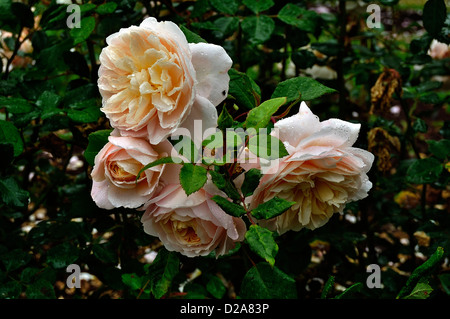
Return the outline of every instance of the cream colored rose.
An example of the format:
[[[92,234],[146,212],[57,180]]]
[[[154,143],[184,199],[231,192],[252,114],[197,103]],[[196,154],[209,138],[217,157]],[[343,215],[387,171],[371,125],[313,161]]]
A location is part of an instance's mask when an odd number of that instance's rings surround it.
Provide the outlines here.
[[[98,86],[103,99],[102,109],[113,127],[119,129],[122,136],[147,137],[151,144],[158,144],[177,129],[184,122],[189,130],[196,118],[202,120],[204,129],[217,126],[217,112],[215,108],[227,95],[229,79],[228,71],[233,62],[222,47],[207,43],[189,44],[181,30],[172,22],[158,22],[153,18],[147,18],[140,25],[122,29],[106,39],[108,46],[103,49],[100,55],[100,62]]]
[[[189,257],[204,256],[215,250],[216,257],[226,254],[230,249],[234,248],[236,243],[244,239],[246,227],[242,219],[228,215],[211,199],[212,193],[220,192],[209,182],[201,189],[187,197],[180,184],[168,184],[148,204],[144,214],[141,219],[146,233],[158,237],[169,251],[176,251]]]
[[[360,124],[354,124],[337,119],[331,119],[321,122],[310,110],[303,101],[298,114],[281,120],[276,123],[274,132],[278,132],[278,137],[284,144],[289,155],[275,161],[269,167],[264,169],[260,183],[251,200],[251,209],[276,196],[287,200],[297,202],[288,211],[277,217],[267,221],[260,221],[261,224],[282,234],[289,230],[298,231],[304,227],[314,229],[325,224],[334,213],[342,212],[347,203],[364,198],[372,186],[366,174],[371,167],[374,157],[371,153],[361,149],[352,147],[358,136]]]
[[[168,141],[164,141],[157,146],[150,145],[146,140],[132,137],[114,136],[111,135],[108,142],[95,157],[95,162],[93,170],[91,174],[93,182],[91,193],[92,198],[100,208],[111,209],[118,207],[135,208],[141,206],[149,200],[160,185],[161,174],[165,171],[165,165],[159,165],[151,168],[144,171],[136,183],[136,178],[140,170],[147,164],[154,161],[159,158],[170,154],[172,145]]]

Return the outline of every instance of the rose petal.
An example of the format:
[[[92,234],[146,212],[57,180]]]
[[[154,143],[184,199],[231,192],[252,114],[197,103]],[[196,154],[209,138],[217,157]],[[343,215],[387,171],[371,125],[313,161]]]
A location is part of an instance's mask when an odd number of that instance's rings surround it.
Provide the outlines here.
[[[142,139],[130,137],[126,137],[120,136],[122,137],[109,136],[108,139],[112,144],[124,149],[137,151],[150,156],[157,157],[158,153],[154,150],[148,142]]]
[[[312,113],[304,101],[300,106],[299,112],[291,117],[285,118],[275,123],[274,127],[279,130],[274,132],[278,133],[278,137],[284,142],[288,143],[292,146],[297,146],[301,140],[309,136],[318,130],[318,126],[320,122],[318,117]]]
[[[171,134],[176,136],[185,134],[185,132],[189,132],[191,136],[189,136],[194,143],[198,146],[201,145],[201,142],[216,131],[218,117],[217,110],[213,104],[207,99],[198,95],[197,95],[194,102],[191,112],[184,122],[181,124],[179,129],[176,130]]]
[[[109,184],[107,180],[104,180],[100,182],[93,181],[93,183],[91,191],[91,196],[98,207],[109,210],[114,208],[114,205],[109,201],[108,196],[108,186]]]
[[[144,196],[134,188],[130,188],[108,187],[108,198],[111,203],[114,207],[137,208],[143,205],[149,198],[149,196]]]
[[[189,45],[186,38],[184,34],[178,26],[174,23],[170,21],[166,21],[158,22],[156,18],[152,17],[149,17],[141,22],[140,27],[150,30],[165,38],[173,39],[173,43],[184,50],[187,55],[189,52],[189,48],[188,50]]]
[[[225,50],[221,46],[205,43],[191,43],[190,48],[192,55],[192,62],[196,71],[197,79],[197,94],[207,99],[215,106],[221,103],[226,97],[228,93],[229,76],[228,71],[232,65],[232,61]]]

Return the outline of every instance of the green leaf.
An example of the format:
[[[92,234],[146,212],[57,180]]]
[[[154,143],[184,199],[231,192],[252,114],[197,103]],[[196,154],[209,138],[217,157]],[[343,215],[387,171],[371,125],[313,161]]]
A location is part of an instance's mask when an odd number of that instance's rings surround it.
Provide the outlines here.
[[[297,100],[301,97],[302,101],[307,101],[315,99],[325,94],[337,92],[335,89],[330,88],[311,78],[305,77],[296,77],[279,83],[272,95],[272,98],[283,97],[287,97],[287,103]]]
[[[11,5],[11,9],[12,13],[16,16],[22,27],[33,28],[34,24],[34,17],[33,13],[28,6],[22,3],[18,2],[13,2]]]
[[[275,266],[271,267],[268,263],[262,262],[251,268],[244,277],[241,285],[240,296],[244,299],[293,299],[297,298],[297,292],[295,282],[294,280]]]
[[[256,14],[269,9],[275,4],[273,0],[243,0],[243,4],[245,5]]]
[[[325,284],[321,294],[321,299],[326,299],[329,293],[333,288],[335,280],[335,277],[331,275],[330,275],[326,283]]]
[[[291,57],[296,67],[300,69],[306,69],[312,67],[315,63],[317,59],[313,52],[309,50],[300,50],[295,52],[294,52]]]
[[[440,274],[438,277],[443,288],[446,293],[446,294],[450,296],[450,273],[442,273],[444,274]]]
[[[89,66],[88,65],[85,58],[82,54],[77,51],[67,51],[63,53],[63,58],[65,63],[69,68],[72,72],[82,77],[89,78],[90,74]]]
[[[244,125],[247,128],[254,128],[257,132],[261,128],[265,128],[269,123],[273,114],[276,113],[280,106],[286,103],[286,97],[281,97],[277,98],[271,99],[262,103],[257,107],[252,109],[248,114]]]
[[[245,17],[241,23],[242,30],[252,44],[259,44],[263,43],[268,40],[271,36],[275,28],[275,23],[272,18],[264,15]]]
[[[424,34],[424,35],[419,38],[411,40],[410,45],[410,52],[415,55],[418,54],[426,54],[429,48],[432,41],[432,37],[427,33]]]
[[[179,137],[178,135],[178,140],[174,139],[173,140],[173,145],[176,151],[190,162],[192,163],[196,163],[201,155],[194,142],[189,137],[184,135],[180,135]]]
[[[242,206],[232,202],[225,198],[218,195],[214,195],[211,199],[221,208],[228,214],[235,217],[239,217],[247,213],[245,210]]]
[[[395,5],[400,1],[398,0],[380,0],[380,3],[384,4],[382,5],[391,6]]]
[[[312,50],[316,50],[328,56],[334,56],[338,55],[340,48],[338,42],[334,39],[330,40],[321,42],[317,42],[311,43],[311,48]]]
[[[191,13],[190,17],[193,18],[198,18],[202,17],[205,13],[211,9],[209,4],[209,0],[196,0],[194,4]]]
[[[96,25],[96,22],[94,17],[90,16],[91,17],[87,17],[83,18],[80,22],[81,26],[80,28],[74,28],[70,30],[70,34],[73,39],[74,39],[74,43],[73,44],[75,45],[84,41],[88,39],[91,34],[94,30]]]
[[[273,233],[269,230],[253,223],[249,228],[245,235],[246,240],[249,245],[250,249],[264,259],[273,267],[275,263],[275,257],[278,252],[278,246],[273,237]]]
[[[158,300],[168,292],[171,285],[172,281],[179,272],[179,267],[180,261],[178,257],[175,252],[169,252],[164,248],[159,250],[158,254],[153,262],[148,269],[148,272],[150,277],[151,289],[153,294]]]
[[[122,277],[122,282],[129,287],[130,287],[131,290],[140,290],[143,286],[146,283],[142,282],[144,281],[143,277],[139,276],[135,273],[129,273],[125,274],[122,274],[121,279]]]
[[[58,95],[50,91],[44,91],[39,97],[36,102],[36,105],[42,110],[46,110],[53,109],[57,108],[57,107],[61,101],[62,98]]]
[[[0,0],[0,21],[10,19],[12,14],[11,9],[12,0]]]
[[[243,183],[241,187],[241,190],[244,197],[246,197],[252,195],[254,191],[258,186],[262,175],[260,170],[255,168],[252,168],[246,172],[245,173],[245,178]]]
[[[6,169],[4,168],[6,168],[11,164],[14,159],[14,148],[13,144],[6,142],[0,142],[0,154],[3,154],[0,158],[0,168]]]
[[[240,200],[241,197],[234,184],[231,180],[227,179],[220,173],[213,170],[209,170],[213,183],[221,190],[227,194],[232,200]]]
[[[422,278],[431,272],[441,261],[444,256],[444,250],[442,247],[438,247],[431,257],[421,265],[416,268],[412,273],[408,279],[404,287],[400,291],[396,298],[398,299],[408,295]]]
[[[117,264],[118,260],[118,257],[114,250],[109,247],[111,246],[109,242],[106,243],[97,244],[93,244],[92,251],[95,257],[102,261],[106,263],[110,263]]]
[[[216,299],[220,299],[224,296],[226,292],[226,288],[221,280],[216,276],[211,276],[211,277],[206,286],[207,291]]]
[[[74,263],[78,259],[79,253],[78,249],[74,246],[68,242],[65,242],[54,247],[50,249],[47,253],[47,262],[52,264],[53,267],[57,269],[66,267],[70,264]]]
[[[406,175],[406,181],[410,183],[417,184],[433,183],[438,180],[440,175],[443,170],[443,166],[441,162],[434,158],[430,157],[431,158],[420,159],[415,161],[408,169]]]
[[[0,187],[1,195],[2,199],[5,204],[14,206],[19,207],[25,207],[28,203],[29,193],[26,191],[20,188],[16,181],[13,177],[9,176],[0,180]]]
[[[408,295],[402,298],[405,299],[427,299],[430,295],[433,290],[431,286],[429,285],[428,280],[421,279],[416,285],[409,295]]]
[[[335,297],[335,299],[340,299],[347,298],[351,297],[351,295],[360,291],[363,286],[364,285],[360,282],[354,284],[345,290],[340,294]]]
[[[96,12],[101,15],[109,14],[114,13],[118,5],[114,2],[107,2],[97,7]]]
[[[418,118],[413,122],[412,127],[415,132],[426,133],[428,129],[426,122],[421,119]]]
[[[95,8],[96,10],[96,5],[92,3],[85,3],[80,6],[80,13],[86,13],[94,10]]]
[[[187,196],[201,189],[207,180],[207,171],[205,167],[197,165],[190,163],[184,163],[182,168],[181,168],[179,177],[181,185],[185,192]]]
[[[55,291],[52,283],[45,279],[40,278],[42,279],[39,279],[35,282],[27,286],[26,293],[27,299],[56,299]]]
[[[0,298],[5,299],[18,299],[22,291],[21,283],[15,280],[12,280],[7,282],[3,282],[0,286]],[[1,6],[0,8],[0,13],[1,11]]]
[[[223,108],[218,118],[218,128],[223,131],[226,131],[227,128],[231,128],[234,122],[233,118],[232,117],[229,113],[225,106]]]
[[[73,121],[79,123],[88,123],[97,122],[99,118],[102,114],[99,107],[95,105],[93,105],[88,107],[81,110],[71,109],[67,109],[67,116]]]
[[[262,134],[254,136],[249,139],[248,147],[251,152],[259,157],[270,160],[281,158],[285,156],[289,155],[282,141],[275,137],[270,135]]]
[[[418,93],[428,92],[429,91],[441,88],[443,83],[444,82],[436,81],[424,81],[415,87]]]
[[[209,173],[211,177],[213,182],[219,189],[223,189],[226,185],[226,180],[222,174],[213,170],[209,170]]]
[[[273,218],[283,213],[288,210],[291,206],[295,204],[296,202],[289,201],[282,199],[278,197],[274,197],[266,202],[259,205],[251,211],[252,216],[258,219],[268,219]]]
[[[25,283],[29,283],[33,281],[35,279],[37,272],[38,274],[41,270],[37,268],[31,267],[26,267],[21,273],[20,280]]]
[[[213,23],[216,29],[213,33],[217,38],[224,38],[229,36],[233,34],[238,30],[239,24],[240,23],[239,18],[235,17],[225,16],[226,17],[221,17],[215,20]]]
[[[10,272],[15,270],[27,264],[31,259],[31,255],[25,251],[24,251],[20,249],[15,249],[13,250],[8,252],[4,254],[0,258],[4,265],[7,272]]]
[[[15,157],[19,155],[23,152],[24,146],[19,132],[17,128],[10,122],[2,120],[0,120],[0,142],[6,142],[12,144],[14,149],[14,155]]]
[[[31,105],[29,104],[27,100],[20,98],[9,97],[5,97],[1,96],[0,99],[0,108],[5,107],[10,113],[15,114],[27,113],[31,111],[32,109]]]
[[[305,9],[299,7],[294,4],[288,3],[280,10],[278,14],[278,18],[282,21],[299,29],[303,31],[310,32],[314,32],[317,24],[318,16],[316,12]]]
[[[84,153],[84,156],[89,165],[93,166],[95,157],[100,150],[108,143],[108,138],[110,134],[113,131],[108,129],[109,130],[99,130],[90,134],[88,138],[88,145]]]
[[[185,26],[181,25],[180,24],[180,28],[181,30],[184,34],[189,44],[190,43],[207,43],[207,41],[200,36],[194,32],[186,28]]]
[[[234,15],[237,11],[239,7],[239,4],[237,0],[210,0],[211,5],[215,8],[220,12],[225,14]]]
[[[431,92],[423,94],[422,93],[419,97],[419,100],[427,104],[439,104],[444,101],[443,100],[436,92]]]
[[[252,82],[248,76],[244,73],[238,71],[232,68],[228,72],[230,79],[229,86],[229,90],[228,94],[234,97],[238,106],[243,107],[248,110],[256,107],[258,99],[257,100],[258,95],[253,88]]]
[[[444,25],[446,19],[447,13],[447,9],[444,0],[428,0],[425,4],[423,10],[423,15],[422,17],[423,21],[423,25],[430,35],[435,36],[440,32]]]
[[[446,139],[443,139],[439,141],[432,140],[428,140],[426,141],[428,145],[429,149],[429,150],[433,155],[442,160],[446,159],[450,154],[450,140]]]
[[[177,164],[182,163],[182,159],[181,158],[173,157],[162,157],[144,166],[138,173],[136,177],[136,181],[137,180],[141,177],[140,176],[145,170],[158,165],[166,164],[177,163]]]

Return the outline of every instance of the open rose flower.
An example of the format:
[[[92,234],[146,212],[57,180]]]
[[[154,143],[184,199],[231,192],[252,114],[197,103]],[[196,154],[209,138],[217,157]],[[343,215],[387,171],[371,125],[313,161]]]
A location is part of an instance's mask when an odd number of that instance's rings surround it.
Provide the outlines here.
[[[108,46],[103,49],[100,55],[100,62],[98,86],[103,99],[102,109],[113,127],[119,129],[122,136],[148,137],[151,144],[158,144],[177,129],[184,121],[187,129],[191,130],[195,119],[202,120],[204,129],[217,126],[217,112],[215,107],[227,97],[229,78],[227,73],[233,62],[222,47],[207,43],[189,44],[183,32],[172,22],[158,22],[153,18],[147,18],[138,26],[131,26],[109,36],[106,40]]]
[[[264,170],[264,174],[251,200],[251,209],[276,196],[287,200],[296,202],[288,211],[272,219],[265,221],[260,221],[262,225],[281,234],[289,230],[297,231],[304,227],[314,229],[325,224],[334,213],[342,212],[347,203],[364,198],[372,186],[366,174],[371,167],[374,157],[370,152],[357,148],[352,147],[358,136],[360,124],[354,124],[337,119],[331,119],[321,122],[310,110],[303,101],[298,114],[278,121],[275,126],[279,138],[284,144],[289,155],[277,160],[273,164]]]
[[[136,183],[136,178],[140,170],[147,164],[161,157],[170,155],[171,149],[171,142],[165,141],[157,146],[152,146],[145,139],[131,137],[115,136],[112,135],[108,137],[109,141],[96,156],[93,170],[91,174],[93,181],[91,193],[92,198],[100,208],[108,209],[112,209],[116,207],[136,208],[142,205],[149,200],[160,185],[160,181],[161,175],[165,169],[165,165],[159,165],[148,169],[144,171]]]
[[[141,219],[145,232],[153,236],[157,236],[168,250],[178,252],[189,257],[204,256],[214,251],[216,256],[224,255],[231,249],[235,247],[235,243],[243,240],[246,232],[246,226],[242,219],[227,215],[210,197],[218,191],[210,181],[202,189],[188,196],[179,184],[170,184],[164,187],[159,194],[149,201],[145,212]]]

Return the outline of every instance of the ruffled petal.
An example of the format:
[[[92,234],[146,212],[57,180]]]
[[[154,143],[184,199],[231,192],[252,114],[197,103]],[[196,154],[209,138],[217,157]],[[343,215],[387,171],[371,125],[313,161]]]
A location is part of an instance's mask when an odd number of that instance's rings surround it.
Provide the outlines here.
[[[274,128],[275,126],[274,135],[276,136],[282,141],[289,144],[295,148],[302,140],[317,131],[320,123],[319,118],[311,112],[305,102],[302,102],[298,113],[292,116],[283,119],[274,124]]]
[[[197,94],[207,99],[215,106],[222,102],[226,97],[228,93],[229,83],[229,78],[228,71],[232,65],[232,61],[228,54],[221,46],[205,43],[196,43],[194,44],[190,44],[190,48],[192,55],[192,62],[196,71],[197,81]]]
[[[201,145],[202,140],[203,140],[216,131],[218,116],[217,111],[214,105],[207,99],[198,95],[197,95],[192,108],[191,112],[184,122],[181,124],[179,129],[176,130],[171,134],[175,136],[183,135],[187,132],[189,132],[191,136],[189,136],[194,143],[198,146]]]
[[[104,180],[100,182],[93,181],[92,189],[91,190],[91,196],[98,207],[109,210],[114,208],[116,207],[112,204],[108,198],[108,190],[109,182],[106,180]]]

